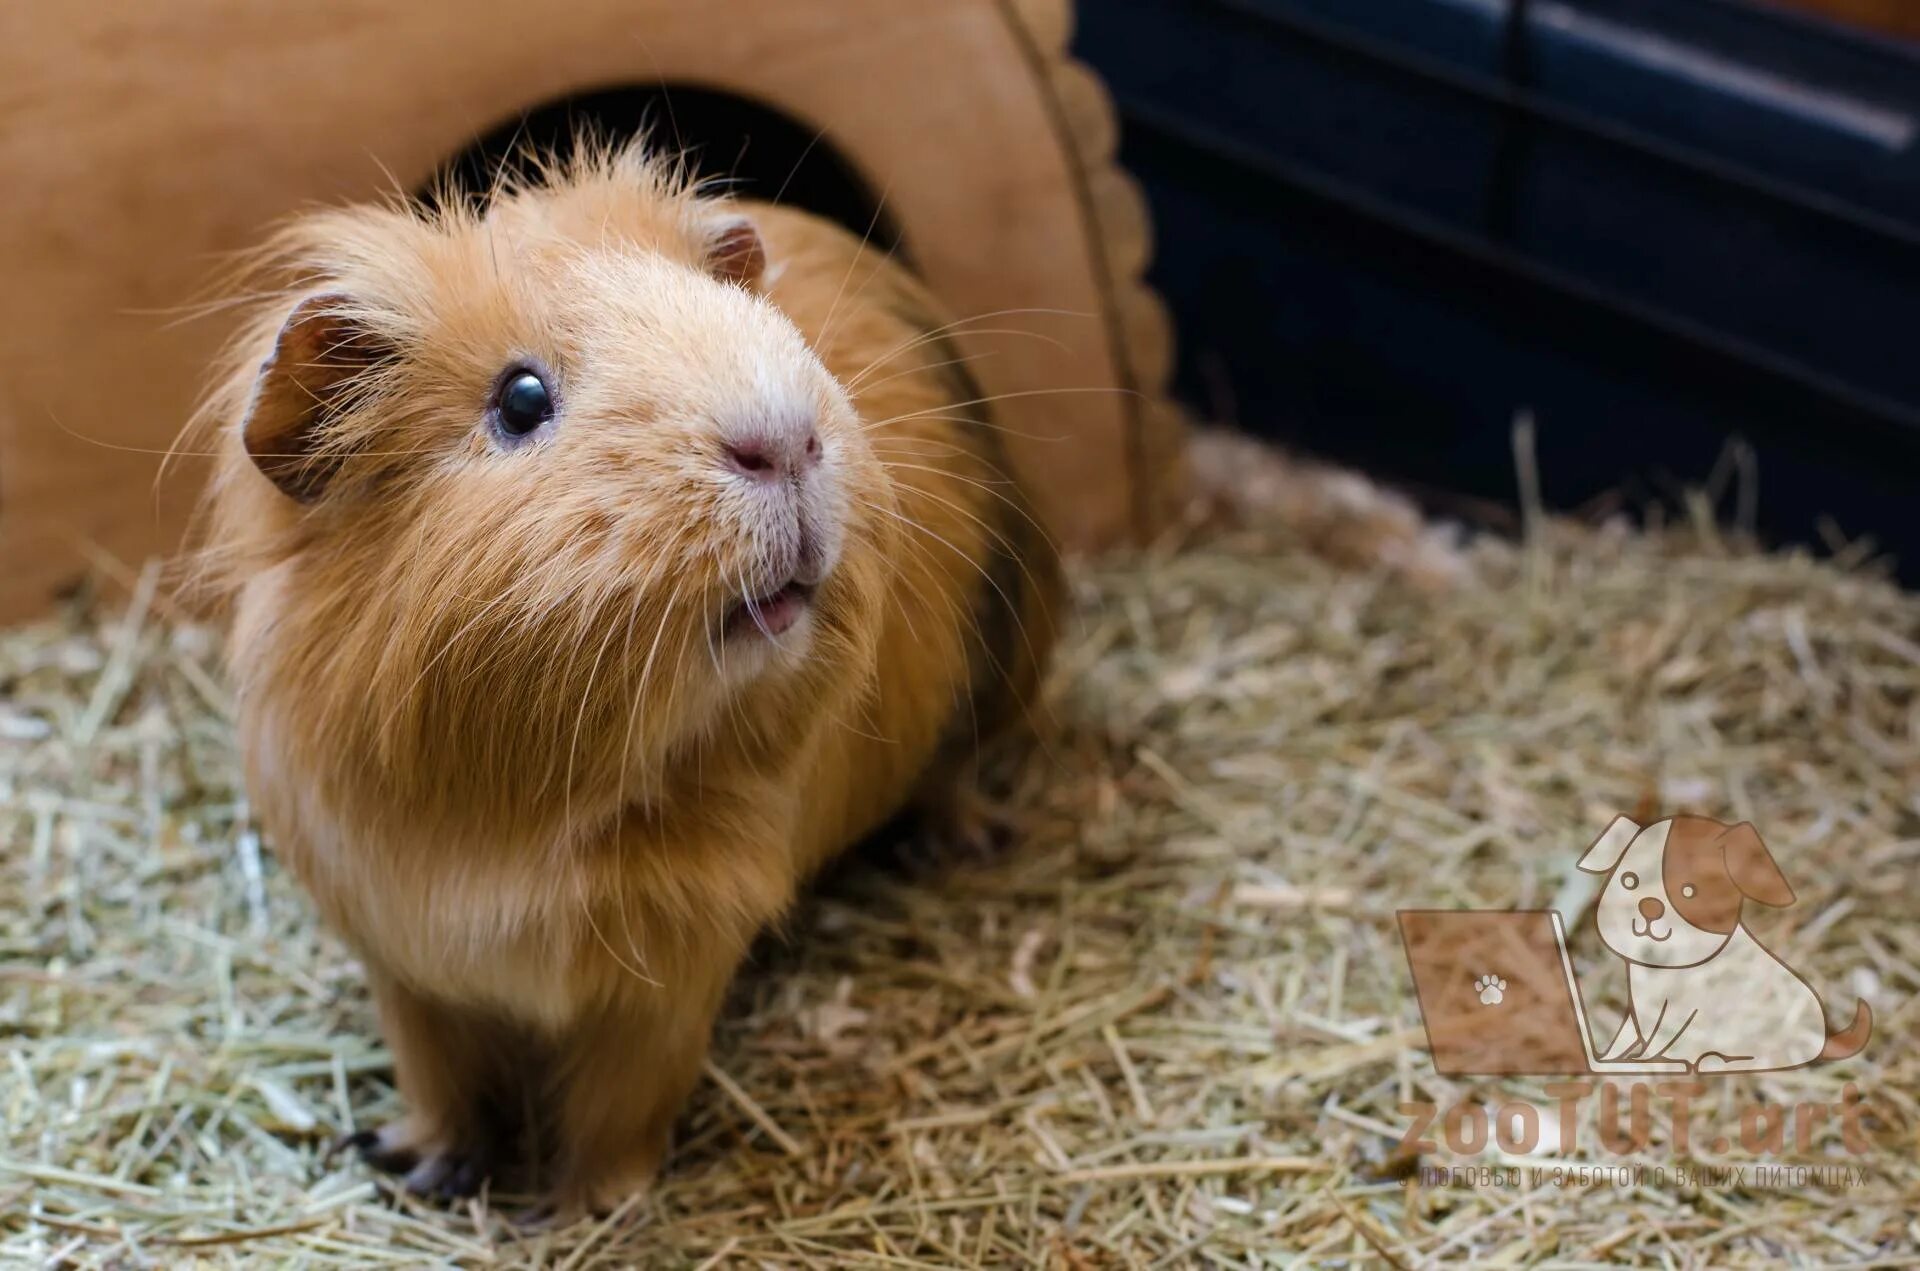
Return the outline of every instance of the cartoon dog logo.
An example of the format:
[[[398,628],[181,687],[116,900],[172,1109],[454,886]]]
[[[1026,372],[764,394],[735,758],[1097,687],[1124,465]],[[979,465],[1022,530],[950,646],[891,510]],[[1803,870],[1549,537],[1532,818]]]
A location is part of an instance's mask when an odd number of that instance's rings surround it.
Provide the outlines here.
[[[1872,1032],[1872,1011],[1861,999],[1848,1026],[1829,1035],[1824,1008],[1813,987],[1756,939],[1741,920],[1747,901],[1778,908],[1794,904],[1796,895],[1751,823],[1730,826],[1699,816],[1677,816],[1642,827],[1623,815],[1610,824],[1579,861],[1580,870],[1608,876],[1596,908],[1597,929],[1605,945],[1628,964],[1630,1008],[1612,1042],[1598,1056],[1600,1063],[1627,1060],[1679,1060],[1700,1073],[1781,1070],[1854,1055]]]
[[[1565,916],[1554,910],[1400,910],[1398,917],[1435,1068],[1450,1075],[1659,1074],[1771,1071],[1857,1054],[1872,1034],[1872,1011],[1861,1000],[1848,1027],[1829,1034],[1824,1007],[1812,986],[1763,945],[1743,923],[1747,902],[1778,908],[1794,904],[1795,894],[1753,826],[1682,815],[1642,826],[1623,816],[1608,826],[1577,863],[1582,871],[1606,876],[1594,913],[1604,946],[1628,964],[1629,1011],[1608,1045],[1591,1026],[1568,945]]]

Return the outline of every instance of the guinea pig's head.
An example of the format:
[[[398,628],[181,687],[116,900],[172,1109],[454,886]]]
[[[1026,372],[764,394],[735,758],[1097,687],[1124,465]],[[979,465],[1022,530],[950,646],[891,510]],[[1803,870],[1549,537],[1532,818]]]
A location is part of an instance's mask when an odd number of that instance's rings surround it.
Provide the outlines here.
[[[562,796],[573,810],[636,796],[678,758],[711,764],[728,748],[760,763],[854,694],[872,658],[890,543],[891,489],[848,396],[790,321],[759,293],[767,251],[749,216],[632,152],[592,157],[477,210],[404,206],[319,212],[288,227],[269,251],[297,283],[262,313],[208,411],[227,436],[214,495],[208,558],[239,594],[234,653],[243,699],[272,699],[275,726],[354,760],[393,794],[533,803]]]

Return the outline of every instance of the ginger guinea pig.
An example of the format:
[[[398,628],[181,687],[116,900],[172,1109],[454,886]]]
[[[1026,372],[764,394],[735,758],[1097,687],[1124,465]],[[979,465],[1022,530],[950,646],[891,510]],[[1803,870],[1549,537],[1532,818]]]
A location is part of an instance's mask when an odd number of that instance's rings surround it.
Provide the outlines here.
[[[825,860],[904,808],[949,804],[979,739],[1022,718],[1052,639],[1058,567],[1015,484],[982,400],[925,292],[908,273],[832,225],[788,209],[708,198],[636,149],[587,154],[476,209],[385,206],[317,212],[283,229],[261,257],[275,290],[241,338],[204,414],[220,434],[203,561],[231,605],[239,737],[252,804],[280,855],[364,961],[408,1114],[357,1139],[367,1157],[424,1193],[463,1193],[494,1175],[532,1180],[566,1210],[606,1208],[644,1184],[660,1165],[676,1113],[698,1077],[722,994],[749,944]]]

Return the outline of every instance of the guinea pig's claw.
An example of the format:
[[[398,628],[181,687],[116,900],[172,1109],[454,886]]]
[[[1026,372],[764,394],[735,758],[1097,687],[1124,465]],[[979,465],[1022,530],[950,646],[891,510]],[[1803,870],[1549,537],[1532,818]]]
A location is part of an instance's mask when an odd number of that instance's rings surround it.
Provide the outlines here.
[[[328,1166],[339,1153],[351,1149],[364,1161],[385,1172],[401,1173],[412,1168],[418,1159],[417,1153],[408,1148],[388,1146],[380,1129],[366,1129],[344,1134],[335,1139],[323,1154],[322,1167]]]
[[[336,1153],[349,1148],[355,1151],[361,1160],[384,1173],[405,1175],[416,1169],[423,1159],[423,1153],[395,1132],[398,1127],[390,1125],[379,1129],[364,1130],[342,1136],[330,1147],[323,1160],[329,1162]]]
[[[400,1176],[398,1186],[405,1193],[428,1199],[453,1200],[478,1194],[490,1177],[493,1162],[487,1151],[423,1150],[406,1142],[398,1124],[379,1129],[370,1129],[346,1134],[335,1140],[323,1157],[323,1166],[342,1150],[353,1149],[364,1162],[385,1173]]]
[[[928,822],[926,836],[936,858],[951,862],[957,860],[976,862],[989,861],[1004,853],[1021,835],[1026,826],[1017,812],[968,788],[956,793]]]
[[[559,1205],[552,1201],[545,1201],[521,1209],[513,1213],[510,1220],[515,1230],[527,1234],[536,1234],[555,1230],[565,1225],[567,1220]]]
[[[342,1152],[350,1149],[359,1152],[375,1140],[375,1132],[368,1130],[346,1132],[337,1136],[328,1145],[321,1157],[321,1164],[323,1168],[330,1166],[336,1157]]]
[[[1024,821],[1017,813],[1003,806],[980,799],[974,803],[952,831],[956,840],[979,858],[990,859],[1007,851],[1026,829]]]
[[[443,1152],[430,1155],[420,1160],[403,1178],[401,1186],[414,1195],[441,1200],[462,1198],[477,1194],[489,1174],[487,1166],[480,1154]]]

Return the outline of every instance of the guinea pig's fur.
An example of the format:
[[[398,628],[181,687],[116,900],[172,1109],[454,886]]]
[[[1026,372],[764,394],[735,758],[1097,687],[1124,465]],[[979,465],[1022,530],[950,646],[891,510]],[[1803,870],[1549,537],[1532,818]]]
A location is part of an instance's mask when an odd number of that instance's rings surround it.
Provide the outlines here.
[[[700,1073],[714,1016],[740,958],[819,864],[908,805],[942,805],[981,737],[1023,715],[1052,638],[1058,567],[1009,472],[987,410],[926,293],[905,270],[837,228],[791,209],[711,198],[632,147],[587,151],[486,203],[360,207],[304,215],[274,238],[260,260],[271,286],[210,395],[203,417],[220,439],[201,560],[230,605],[240,740],[252,804],[281,856],[365,962],[408,1115],[360,1140],[369,1157],[423,1191],[461,1192],[512,1166],[572,1210],[616,1204],[658,1169],[676,1112]],[[552,420],[517,438],[500,427],[502,380],[526,373],[548,387]],[[812,590],[791,629],[769,635],[758,604],[788,583]]]

